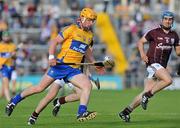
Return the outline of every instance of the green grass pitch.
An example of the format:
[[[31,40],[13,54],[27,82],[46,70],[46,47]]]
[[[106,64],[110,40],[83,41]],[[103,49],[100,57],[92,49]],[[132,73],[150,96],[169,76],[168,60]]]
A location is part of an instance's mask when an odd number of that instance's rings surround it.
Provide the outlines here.
[[[146,111],[141,109],[141,107],[137,108],[131,115],[131,123],[126,123],[119,119],[117,115],[120,110],[121,110],[131,102],[134,96],[135,96],[142,90],[125,90],[121,91],[103,90],[98,90],[100,91],[93,90],[92,94],[88,108],[90,110],[96,110],[98,113],[97,117],[93,120],[81,123],[76,121],[76,114],[78,107],[79,102],[66,104],[62,106],[58,117],[53,117],[51,113],[52,109],[52,103],[50,103],[44,111],[40,115],[36,123],[37,124],[32,127],[37,128],[180,128],[180,91],[163,91],[154,96],[150,101],[148,105],[148,109]],[[31,127],[27,125],[27,121],[30,115],[33,111],[39,101],[46,93],[44,93],[31,96],[26,99],[17,106],[11,116],[12,117],[7,117],[4,113],[4,108],[7,103],[4,99],[0,99],[0,128],[24,128]]]

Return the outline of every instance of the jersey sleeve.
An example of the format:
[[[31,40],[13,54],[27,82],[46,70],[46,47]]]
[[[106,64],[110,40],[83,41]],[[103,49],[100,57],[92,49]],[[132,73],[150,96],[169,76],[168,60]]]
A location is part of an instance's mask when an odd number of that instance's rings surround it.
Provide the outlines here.
[[[174,47],[179,46],[180,46],[180,40],[178,34],[176,32],[175,37]]]
[[[152,41],[153,40],[153,36],[152,35],[153,31],[151,30],[152,31],[148,31],[148,32],[144,34],[145,39],[148,41]]]
[[[65,39],[67,39],[70,35],[71,37],[71,33],[72,33],[74,29],[74,25],[69,25],[71,26],[65,27],[61,32],[60,31],[58,35],[59,35]]]

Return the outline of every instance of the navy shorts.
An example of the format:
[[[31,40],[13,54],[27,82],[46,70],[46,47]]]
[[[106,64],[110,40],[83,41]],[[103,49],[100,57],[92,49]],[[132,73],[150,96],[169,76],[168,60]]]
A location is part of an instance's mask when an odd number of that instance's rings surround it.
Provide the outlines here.
[[[3,65],[1,69],[0,69],[2,76],[3,77],[7,77],[10,81],[12,72],[14,69],[14,67],[10,66]]]
[[[74,68],[68,65],[57,65],[55,66],[51,66],[47,73],[47,75],[48,75],[53,78],[56,79],[64,79],[65,82],[67,82],[74,76],[82,73],[79,68]]]

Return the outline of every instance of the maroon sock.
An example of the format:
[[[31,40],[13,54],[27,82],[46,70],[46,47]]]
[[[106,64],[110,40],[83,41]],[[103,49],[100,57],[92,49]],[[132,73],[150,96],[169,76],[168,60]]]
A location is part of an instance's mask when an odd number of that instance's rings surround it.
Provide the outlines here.
[[[66,97],[63,97],[59,98],[59,103],[61,104],[65,104],[66,103],[65,98]]]
[[[145,93],[145,97],[146,95],[149,99],[150,98],[154,95],[150,92],[152,91],[149,91]]]
[[[32,114],[33,117],[38,117],[39,114],[34,111]]]
[[[123,114],[128,115],[132,112],[132,108],[130,108],[129,106],[127,107],[123,110]]]

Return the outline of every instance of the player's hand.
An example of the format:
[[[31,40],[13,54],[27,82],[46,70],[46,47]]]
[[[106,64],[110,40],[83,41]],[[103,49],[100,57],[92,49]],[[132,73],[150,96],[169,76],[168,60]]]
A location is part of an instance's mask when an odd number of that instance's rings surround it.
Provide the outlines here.
[[[55,58],[53,59],[49,59],[49,65],[51,66],[55,66],[57,62]]]
[[[97,73],[101,75],[105,74],[105,68],[104,67],[96,66],[96,69]]]
[[[2,65],[0,65],[0,70],[2,67]]]
[[[146,54],[142,54],[144,55],[141,55],[141,59],[146,63],[148,63],[148,56],[147,58]]]

